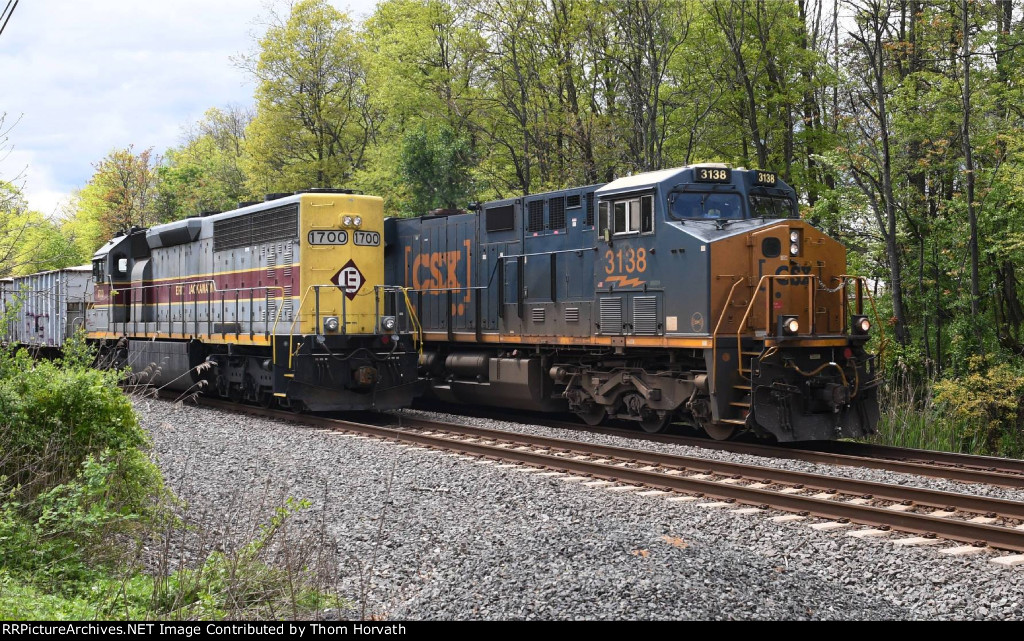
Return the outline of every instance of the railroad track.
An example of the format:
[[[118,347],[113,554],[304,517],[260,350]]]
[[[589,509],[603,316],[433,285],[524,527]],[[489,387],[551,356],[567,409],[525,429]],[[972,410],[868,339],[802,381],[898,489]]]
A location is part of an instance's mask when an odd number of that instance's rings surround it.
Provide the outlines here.
[[[1009,488],[1024,488],[1024,460],[1002,458],[839,441],[817,444],[814,449],[739,441],[718,441],[707,438],[668,434],[650,434],[623,428],[604,426],[596,427],[577,422],[515,413],[499,414],[467,408],[464,415],[495,420],[514,420],[541,426],[615,436],[634,440],[697,447],[711,450],[816,463],[867,468],[973,483],[982,483]]]
[[[944,539],[965,543],[974,549],[988,547],[1024,553],[1024,502],[938,491],[654,452],[447,423],[405,416],[392,417],[398,424],[378,425],[246,406],[201,397],[201,405],[375,438],[532,467],[535,472],[570,476],[566,479],[627,491],[646,489],[645,494],[664,493],[669,500],[700,501],[710,507],[734,507],[753,512],[775,509],[793,513],[782,520],[812,516],[833,520],[824,529],[848,527],[858,524],[872,527],[865,534],[880,534],[892,530],[919,535],[903,542],[928,544]]]

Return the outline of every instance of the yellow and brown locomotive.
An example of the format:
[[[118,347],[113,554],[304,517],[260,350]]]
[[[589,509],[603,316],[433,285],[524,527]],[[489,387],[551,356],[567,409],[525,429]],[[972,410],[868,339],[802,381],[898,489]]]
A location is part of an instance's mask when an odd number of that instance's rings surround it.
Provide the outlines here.
[[[407,406],[420,389],[416,371],[415,320],[409,314],[403,289],[383,285],[383,207],[381,198],[354,194],[345,190],[312,190],[300,193],[270,195],[265,203],[250,203],[234,211],[190,218],[146,229],[133,229],[111,240],[93,258],[94,300],[85,322],[89,339],[98,342],[114,364],[130,366],[155,385],[184,390],[202,387],[229,398],[315,411],[395,408]]]

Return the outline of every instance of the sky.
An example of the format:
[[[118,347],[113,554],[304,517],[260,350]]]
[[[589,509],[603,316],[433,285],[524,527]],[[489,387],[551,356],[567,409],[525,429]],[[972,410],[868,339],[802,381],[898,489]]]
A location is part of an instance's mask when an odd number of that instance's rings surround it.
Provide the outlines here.
[[[6,148],[0,150],[0,178],[22,186],[30,207],[47,215],[59,215],[61,203],[91,178],[96,164],[112,150],[133,145],[137,152],[153,146],[155,154],[179,143],[186,126],[200,119],[207,108],[251,104],[254,86],[249,76],[232,62],[232,58],[255,51],[255,41],[264,31],[270,4],[254,0],[177,0],[173,2],[139,2],[135,0],[21,0],[0,40],[0,114],[7,114],[0,136],[10,127]],[[377,0],[332,0],[332,4],[358,21],[371,14]],[[286,13],[287,0],[273,4]]]

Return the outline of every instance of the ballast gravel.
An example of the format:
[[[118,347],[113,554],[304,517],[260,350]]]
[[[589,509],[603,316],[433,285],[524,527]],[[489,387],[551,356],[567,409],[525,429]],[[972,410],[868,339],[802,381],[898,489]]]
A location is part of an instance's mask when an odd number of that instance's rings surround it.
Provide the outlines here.
[[[854,540],[843,531],[814,531],[806,521],[779,524],[767,518],[778,513],[746,515],[632,492],[618,492],[448,454],[296,426],[292,424],[142,398],[135,406],[153,439],[153,452],[169,486],[212,535],[230,539],[269,519],[288,498],[306,499],[312,504],[289,522],[293,533],[332,548],[338,591],[353,605],[340,616],[401,619],[1024,619],[1024,567],[1003,568],[990,563],[991,553],[951,559],[932,548],[896,548],[893,538]],[[485,427],[493,421],[462,419]]]

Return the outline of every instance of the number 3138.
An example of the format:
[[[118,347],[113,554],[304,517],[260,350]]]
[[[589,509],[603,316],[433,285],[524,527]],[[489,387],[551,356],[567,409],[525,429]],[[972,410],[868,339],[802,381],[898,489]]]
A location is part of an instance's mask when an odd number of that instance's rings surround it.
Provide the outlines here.
[[[607,250],[605,254],[605,259],[606,263],[605,268],[606,273],[610,275],[617,272],[621,273],[624,272],[629,274],[646,272],[647,266],[647,251],[643,248],[635,249],[631,247],[621,248],[617,251]]]

